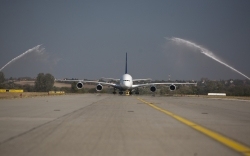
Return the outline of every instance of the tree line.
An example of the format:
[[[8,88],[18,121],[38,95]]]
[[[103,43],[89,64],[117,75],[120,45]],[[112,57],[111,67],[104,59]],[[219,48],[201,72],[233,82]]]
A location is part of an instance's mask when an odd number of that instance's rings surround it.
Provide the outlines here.
[[[3,72],[0,72],[0,88],[11,89],[22,89],[27,92],[47,92],[53,90],[54,86],[54,80],[55,80],[54,76],[48,73],[47,74],[41,73],[38,74],[35,80],[35,85],[33,86],[26,84],[24,85],[16,84],[12,77],[10,80],[6,80]]]
[[[191,85],[178,85],[176,91],[170,91],[167,86],[157,86],[156,94],[167,95],[175,94],[186,95],[206,95],[209,93],[225,93],[229,96],[250,96],[250,80],[242,80],[236,79],[222,80],[214,81],[206,78],[202,78],[201,80],[197,81],[197,86]],[[54,87],[55,80],[54,76],[48,73],[47,74],[41,73],[38,74],[35,80],[35,84],[34,86],[26,84],[22,85],[16,84],[13,80],[5,79],[4,73],[0,71],[0,88],[11,89],[22,89],[26,92],[37,92],[60,91],[64,91],[67,93],[96,93],[95,87],[89,88],[77,89],[76,82],[72,82],[70,87]],[[147,86],[146,88],[139,88],[140,94],[152,94]],[[104,89],[99,93],[112,93],[113,90],[112,87]],[[155,81],[153,82],[167,82],[169,81]],[[187,82],[185,81],[174,81],[177,82]]]

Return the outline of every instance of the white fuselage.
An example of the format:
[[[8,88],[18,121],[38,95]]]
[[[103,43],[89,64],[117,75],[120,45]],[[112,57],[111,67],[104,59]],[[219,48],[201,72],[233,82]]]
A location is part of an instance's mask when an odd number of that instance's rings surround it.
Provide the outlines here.
[[[131,89],[133,84],[133,80],[131,75],[127,74],[126,74],[122,75],[122,76],[120,80],[120,85],[124,90]]]

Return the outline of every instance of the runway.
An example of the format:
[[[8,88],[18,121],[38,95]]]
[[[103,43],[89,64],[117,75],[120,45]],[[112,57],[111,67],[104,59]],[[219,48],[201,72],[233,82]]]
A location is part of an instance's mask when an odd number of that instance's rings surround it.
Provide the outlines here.
[[[124,96],[104,94],[84,94],[80,95],[72,95],[15,99],[10,99],[0,100],[0,155],[8,156],[13,155],[37,156],[41,155],[62,156],[66,155],[103,156],[150,156],[155,155],[159,156],[174,155],[193,156],[220,155],[250,155],[250,101],[226,100],[201,98],[195,97],[170,97],[136,96]],[[202,127],[222,136],[244,147],[242,151],[237,151],[238,147],[235,149],[194,128],[195,127]],[[193,127],[177,119],[184,119],[192,123],[196,123]]]

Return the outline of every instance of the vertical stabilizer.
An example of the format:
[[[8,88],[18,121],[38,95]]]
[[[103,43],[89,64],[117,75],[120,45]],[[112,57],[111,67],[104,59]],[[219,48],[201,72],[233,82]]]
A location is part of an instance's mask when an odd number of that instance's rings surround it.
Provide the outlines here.
[[[127,74],[127,52],[126,54],[126,61],[125,70],[125,74]]]

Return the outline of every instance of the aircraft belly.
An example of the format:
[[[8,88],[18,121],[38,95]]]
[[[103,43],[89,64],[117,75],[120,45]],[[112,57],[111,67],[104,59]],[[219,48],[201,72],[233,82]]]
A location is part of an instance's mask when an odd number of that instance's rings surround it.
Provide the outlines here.
[[[131,89],[132,86],[126,84],[122,84],[121,86],[123,90],[126,90]]]

